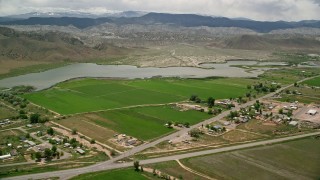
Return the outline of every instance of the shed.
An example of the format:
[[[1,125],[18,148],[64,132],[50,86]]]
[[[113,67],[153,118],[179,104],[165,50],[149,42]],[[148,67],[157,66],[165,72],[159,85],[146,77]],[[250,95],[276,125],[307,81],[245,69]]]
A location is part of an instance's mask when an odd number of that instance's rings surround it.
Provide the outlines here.
[[[289,124],[289,125],[296,126],[298,123],[298,121],[291,121]]]
[[[80,148],[77,148],[76,151],[77,152],[82,155],[85,154],[85,151]]]
[[[30,141],[26,140],[25,143],[29,144],[31,146],[35,146],[37,144],[32,141]]]
[[[317,114],[317,110],[311,109],[306,113],[313,116]]]

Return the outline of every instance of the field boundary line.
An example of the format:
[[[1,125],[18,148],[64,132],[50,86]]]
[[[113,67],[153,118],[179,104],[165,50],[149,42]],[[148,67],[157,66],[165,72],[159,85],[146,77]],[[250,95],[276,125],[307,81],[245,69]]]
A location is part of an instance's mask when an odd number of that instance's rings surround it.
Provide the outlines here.
[[[174,160],[184,169],[192,173],[207,179],[212,180],[217,180],[215,179],[210,177],[204,174],[198,172],[188,167],[187,167],[181,163],[178,159]]]
[[[178,102],[165,103],[157,104],[147,104],[135,105],[122,107],[109,109],[100,110],[84,112],[76,113],[72,114],[68,114],[68,116],[73,116],[85,114],[91,113],[95,113],[111,111],[118,110],[127,109],[143,107],[155,107],[160,106],[173,105],[177,103],[185,102],[187,101],[180,101]]]

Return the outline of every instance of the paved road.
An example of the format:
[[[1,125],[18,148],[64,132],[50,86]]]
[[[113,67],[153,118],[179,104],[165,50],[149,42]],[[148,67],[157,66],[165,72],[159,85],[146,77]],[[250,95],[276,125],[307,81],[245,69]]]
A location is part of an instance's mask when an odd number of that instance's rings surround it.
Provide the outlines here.
[[[217,116],[214,117],[194,125],[189,128],[186,128],[169,135],[161,138],[157,140],[138,146],[110,160],[90,166],[74,169],[59,171],[28,175],[11,178],[7,179],[27,179],[32,178],[36,179],[52,177],[59,177],[63,179],[67,179],[71,177],[89,172],[93,172],[103,170],[115,169],[123,167],[127,167],[132,165],[132,163],[125,163],[121,164],[113,163],[119,160],[130,156],[134,154],[142,151],[146,149],[154,146],[164,141],[167,141],[184,134],[191,130],[191,129],[196,128],[204,124],[208,124],[223,118],[229,114],[231,110],[228,110],[223,112]],[[257,146],[269,143],[275,143],[308,136],[313,135],[320,134],[318,133],[312,133],[314,134],[309,134],[278,139],[259,142],[240,145],[222,148],[216,149],[185,154],[173,156],[165,157],[141,161],[142,164],[146,164],[160,162],[168,161],[176,159],[180,159],[190,157],[214,153],[227,151],[245,148]],[[266,95],[257,99],[252,100],[233,109],[232,111],[238,110],[245,107],[253,105],[257,100],[261,100],[265,98],[269,98],[282,91],[285,89],[294,86],[291,83],[290,85],[283,87],[272,93]],[[319,76],[307,78],[297,82],[299,83]]]
[[[250,148],[258,146],[267,145],[302,138],[316,135],[320,135],[320,132],[316,132],[312,133],[287,137],[275,139],[256,142],[238,145],[209,150],[194,152],[183,154],[170,156],[151,159],[145,160],[140,161],[140,164],[144,165],[175,160],[177,159],[181,159],[199,156],[212,154],[224,152],[237,150],[246,148]],[[15,180],[36,179],[40,179],[52,177],[59,177],[62,179],[67,179],[80,174],[92,172],[122,168],[129,167],[133,166],[132,162],[124,163],[115,163],[111,161],[106,161],[106,162],[86,167],[75,169],[66,170],[51,172],[36,174],[27,175],[15,177],[7,178],[3,178],[6,180]]]

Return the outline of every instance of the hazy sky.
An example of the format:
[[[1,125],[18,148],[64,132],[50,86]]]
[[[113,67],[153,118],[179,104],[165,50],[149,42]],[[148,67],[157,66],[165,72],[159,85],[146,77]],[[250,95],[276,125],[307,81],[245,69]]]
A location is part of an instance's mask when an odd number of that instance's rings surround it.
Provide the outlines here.
[[[99,14],[107,12],[108,10],[115,11],[126,11],[130,10],[141,11],[165,12],[174,13],[191,13],[212,15],[230,17],[243,17],[258,20],[267,20],[271,21],[278,20],[289,20],[291,21],[313,19],[320,19],[320,0],[0,0],[0,16],[19,14],[38,11],[39,12],[53,12],[70,11],[74,10]]]

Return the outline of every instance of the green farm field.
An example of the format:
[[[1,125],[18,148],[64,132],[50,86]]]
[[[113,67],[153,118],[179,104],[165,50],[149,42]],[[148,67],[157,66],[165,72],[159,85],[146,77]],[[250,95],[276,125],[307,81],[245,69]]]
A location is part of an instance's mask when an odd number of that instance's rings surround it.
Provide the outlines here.
[[[220,154],[186,159],[182,160],[184,165],[197,171],[218,179],[250,179],[253,177],[256,179],[316,179],[320,177],[320,173],[319,169],[320,165],[320,158],[319,154],[320,142],[319,138],[310,137],[308,138],[274,145],[266,146],[243,150]]]
[[[75,116],[57,121],[58,123],[70,128],[70,129],[75,128],[82,133],[103,143],[108,143],[108,139],[112,137],[115,133],[122,133],[144,140],[149,140],[174,131],[175,130],[164,126],[168,121],[174,122],[195,124],[210,117],[211,116],[206,113],[195,111],[181,111],[171,106],[158,106],[156,107],[143,107],[119,110],[115,110],[91,114],[87,114]]]
[[[193,79],[159,79],[137,80],[108,80],[86,79],[71,81],[59,84],[51,89],[24,95],[24,97],[34,103],[62,114],[71,114],[127,107],[132,106],[154,104],[163,104],[188,100],[190,96],[194,94],[203,99],[206,99],[211,96],[217,99],[243,96],[247,91],[247,85],[253,83],[253,80],[249,79],[243,79],[233,78],[231,79],[223,78],[217,79],[205,79],[201,80]]]
[[[304,84],[306,84],[310,86],[315,86],[320,87],[320,77],[316,77],[318,78],[314,78],[304,82]]]
[[[143,173],[137,172],[132,169],[122,169],[118,170],[106,171],[101,172],[91,173],[80,175],[73,178],[71,179],[74,180],[130,180],[146,180],[150,179]]]

